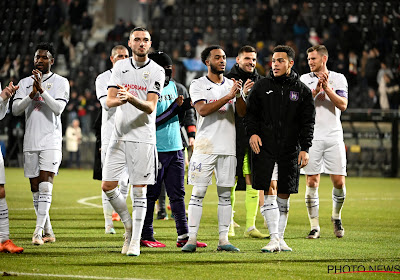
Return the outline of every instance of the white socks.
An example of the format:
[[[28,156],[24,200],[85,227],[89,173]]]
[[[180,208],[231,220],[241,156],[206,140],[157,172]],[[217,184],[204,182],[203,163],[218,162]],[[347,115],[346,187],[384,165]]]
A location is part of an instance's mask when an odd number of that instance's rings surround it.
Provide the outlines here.
[[[8,208],[5,198],[0,198],[0,243],[2,243],[9,239],[9,227]]]
[[[343,206],[346,195],[346,189],[345,184],[342,189],[338,189],[334,187],[333,186],[332,195],[333,204],[332,213],[332,218],[335,219],[341,219],[341,210]]]
[[[102,191],[102,199],[103,211],[105,222],[105,227],[114,225],[113,224],[112,219],[113,208],[106,193]]]
[[[139,241],[141,237],[142,230],[147,209],[147,200],[146,196],[147,192],[147,187],[132,187],[131,193],[132,205],[132,227],[133,225],[132,237],[131,242],[136,241],[134,240]]]
[[[114,209],[119,215],[124,225],[125,229],[125,231],[127,231],[131,232],[132,230],[132,220],[126,204],[126,202],[120,192],[118,186],[113,189],[105,192],[111,204]]]
[[[49,216],[49,210],[51,205],[52,199],[52,194],[53,184],[49,182],[42,182],[40,183],[38,188],[39,188],[37,204],[37,215],[36,228],[35,232],[41,235],[43,235],[42,234],[41,230],[45,228],[45,224],[47,219]]]
[[[305,199],[305,201],[308,213],[309,221],[310,219],[311,230],[315,229],[319,231],[320,230],[319,221],[319,203],[318,188],[314,188],[306,186]]]
[[[197,236],[201,218],[202,214],[202,205],[207,189],[207,187],[203,187],[193,186],[192,194],[191,197],[188,208],[188,220],[189,234],[189,238],[188,243],[194,245],[196,245],[197,240]],[[229,224],[231,215],[230,217],[229,215],[229,220],[228,224]]]
[[[280,214],[278,227],[279,237],[281,239],[283,239],[288,219],[289,207],[290,206],[289,202],[290,198],[286,199],[281,198],[277,197],[277,204],[279,208],[279,212]]]
[[[264,218],[267,224],[269,232],[271,237],[270,239],[279,239],[279,237],[278,232],[279,232],[278,228],[280,215],[278,206],[277,201],[277,195],[264,195],[264,205],[260,207],[260,211]]]
[[[231,219],[232,212],[231,197],[231,189],[229,188],[217,186],[218,198],[219,198],[218,207],[218,212],[219,234],[219,245],[225,245],[229,244],[228,237],[228,232]]]

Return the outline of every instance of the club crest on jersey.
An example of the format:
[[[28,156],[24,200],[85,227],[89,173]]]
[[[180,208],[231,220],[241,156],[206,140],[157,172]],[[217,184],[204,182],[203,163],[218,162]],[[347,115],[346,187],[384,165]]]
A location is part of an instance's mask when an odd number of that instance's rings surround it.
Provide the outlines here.
[[[150,72],[146,71],[144,71],[142,75],[143,75],[143,79],[148,80],[149,76],[150,76]]]
[[[154,89],[159,90],[160,90],[161,87],[159,82],[156,81],[154,85]]]
[[[290,94],[289,97],[291,101],[298,101],[299,97],[299,92],[291,91],[290,90]]]
[[[51,89],[53,84],[51,83],[47,83],[46,85],[46,89],[49,90]]]

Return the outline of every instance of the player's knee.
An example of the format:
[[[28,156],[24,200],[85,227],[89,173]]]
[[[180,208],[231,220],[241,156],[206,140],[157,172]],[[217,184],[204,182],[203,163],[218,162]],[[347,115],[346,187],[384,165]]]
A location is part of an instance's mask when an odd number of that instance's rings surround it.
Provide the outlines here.
[[[115,188],[116,187],[117,187],[118,182],[115,184],[114,182],[110,182],[104,181],[102,182],[102,186],[101,186],[103,191],[106,192],[111,190]]]
[[[0,185],[0,198],[5,198],[6,194],[5,196],[5,190],[4,185]]]
[[[307,186],[311,188],[318,188],[319,186],[319,181],[317,177],[309,176],[307,179]]]

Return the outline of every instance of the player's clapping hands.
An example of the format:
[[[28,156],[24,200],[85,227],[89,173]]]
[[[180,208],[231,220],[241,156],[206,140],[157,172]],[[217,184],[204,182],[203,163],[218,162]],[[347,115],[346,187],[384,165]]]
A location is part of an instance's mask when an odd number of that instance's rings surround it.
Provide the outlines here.
[[[228,94],[229,99],[233,99],[234,98],[240,94],[240,91],[242,87],[242,80],[238,80],[237,82],[234,78],[230,79],[234,82],[234,84],[231,89],[229,93]]]
[[[16,90],[18,90],[19,86],[18,85],[16,86],[13,85],[13,82],[10,82],[8,86],[1,91],[0,95],[1,97],[4,101],[9,99],[10,98],[15,94]]]
[[[117,96],[123,105],[124,104],[131,98],[133,98],[133,95],[124,87],[118,84],[117,86],[118,86]]]
[[[44,90],[43,89],[41,83],[42,85],[42,76],[43,78],[42,72],[36,69],[35,68],[32,72],[33,75],[32,78],[34,80],[33,87],[32,95],[35,90],[35,94],[32,96],[36,95],[36,92],[43,93]]]
[[[244,96],[245,95],[246,97],[249,93],[249,92],[254,84],[254,81],[253,81],[249,79],[248,78],[243,87]]]
[[[316,86],[315,90],[312,90],[312,93],[314,100],[317,99],[320,101],[324,101],[325,99],[325,94],[323,91],[321,94],[322,89],[324,89],[323,84],[324,77],[325,75],[328,76],[324,73],[320,72],[321,73],[316,74],[319,79],[318,80],[317,86]]]

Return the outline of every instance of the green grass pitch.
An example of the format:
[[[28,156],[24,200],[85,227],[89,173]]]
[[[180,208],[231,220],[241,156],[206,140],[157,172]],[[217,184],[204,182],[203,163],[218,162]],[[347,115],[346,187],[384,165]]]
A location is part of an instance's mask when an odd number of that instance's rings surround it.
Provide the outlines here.
[[[229,240],[242,251],[238,253],[216,252],[218,238],[217,215],[217,197],[215,185],[210,186],[203,205],[203,214],[198,239],[208,244],[208,248],[199,248],[194,254],[182,253],[175,243],[176,237],[174,220],[154,221],[155,238],[167,244],[167,248],[143,248],[140,257],[128,257],[120,254],[123,241],[123,226],[121,222],[115,222],[117,235],[104,235],[104,223],[100,195],[100,182],[92,179],[92,172],[88,170],[60,170],[60,174],[55,178],[52,207],[50,211],[53,228],[58,240],[53,244],[47,244],[37,247],[30,244],[35,225],[35,215],[32,204],[32,198],[28,180],[24,178],[22,169],[6,169],[6,191],[9,210],[11,237],[17,245],[24,247],[25,251],[20,255],[0,253],[0,273],[4,275],[10,274],[16,276],[9,279],[70,279],[75,278],[100,279],[275,279],[400,279],[400,274],[388,273],[360,273],[338,274],[328,273],[329,266],[362,266],[379,270],[380,266],[397,266],[400,270],[400,180],[384,178],[347,178],[347,196],[342,214],[343,224],[346,232],[344,238],[338,239],[334,236],[330,220],[331,208],[331,185],[329,177],[322,177],[320,192],[320,212],[321,238],[316,240],[308,240],[304,237],[309,233],[309,224],[304,200],[305,182],[302,175],[299,194],[291,196],[289,219],[285,237],[286,242],[293,248],[293,252],[261,253],[260,249],[269,241],[244,238],[245,217],[244,192],[238,191],[236,195],[235,219],[242,227],[236,229],[236,235]],[[257,214],[257,228],[266,233],[260,213]],[[191,187],[186,188],[186,204],[190,198]],[[85,198],[86,204],[77,202]]]

